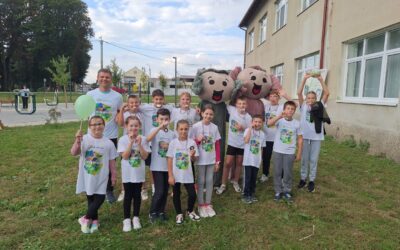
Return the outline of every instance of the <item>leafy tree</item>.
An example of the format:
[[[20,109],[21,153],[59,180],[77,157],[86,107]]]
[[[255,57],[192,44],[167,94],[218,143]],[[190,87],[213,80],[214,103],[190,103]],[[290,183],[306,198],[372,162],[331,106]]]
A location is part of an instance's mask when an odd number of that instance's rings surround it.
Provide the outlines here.
[[[68,70],[69,58],[64,56],[59,56],[57,59],[53,58],[50,62],[53,68],[48,67],[45,69],[49,72],[50,72],[52,80],[57,84],[63,87],[65,100],[65,106],[67,109],[67,94],[66,89],[70,79],[70,75]]]
[[[118,66],[116,62],[116,58],[115,58],[111,60],[111,64],[106,67],[112,72],[112,81],[114,85],[115,86],[119,87],[118,84],[119,83],[122,81],[123,73],[122,69]]]
[[[165,87],[166,89],[167,84],[167,80],[165,75],[161,72],[160,71],[159,78],[160,85],[163,91],[164,91]]]
[[[148,77],[145,72],[142,72],[140,76],[139,83],[141,87],[140,86],[141,91],[147,91],[148,79],[149,81]]]

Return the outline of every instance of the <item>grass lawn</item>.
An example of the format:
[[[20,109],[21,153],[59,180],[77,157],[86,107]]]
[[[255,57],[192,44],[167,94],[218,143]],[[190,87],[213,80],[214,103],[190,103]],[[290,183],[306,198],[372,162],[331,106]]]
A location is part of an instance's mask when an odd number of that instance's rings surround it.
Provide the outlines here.
[[[280,249],[394,249],[400,247],[400,197],[398,193],[400,189],[400,165],[386,159],[367,155],[362,150],[338,143],[329,138],[323,143],[316,186],[317,190],[313,194],[294,188],[294,204],[276,203],[272,200],[273,192],[270,179],[266,184],[258,184],[256,193],[259,199],[259,203],[248,205],[241,203],[239,194],[235,194],[231,185],[224,196],[213,195],[214,206],[217,213],[216,217],[203,219],[197,223],[187,221],[181,226],[175,226],[172,199],[168,199],[167,209],[170,219],[166,224],[149,225],[147,218],[149,207],[149,200],[142,203],[141,218],[143,229],[137,232],[122,233],[122,203],[111,205],[104,203],[99,213],[101,224],[100,232],[92,235],[81,234],[77,219],[85,212],[86,204],[85,195],[75,195],[78,159],[69,155],[69,150],[80,123],[68,123],[61,125],[54,125],[13,128],[8,128],[0,132],[0,249],[7,249],[132,249],[136,248],[147,249],[265,249],[269,248]],[[299,163],[295,164],[294,185],[299,181]],[[302,241],[298,240],[311,234],[314,225],[316,234]]]

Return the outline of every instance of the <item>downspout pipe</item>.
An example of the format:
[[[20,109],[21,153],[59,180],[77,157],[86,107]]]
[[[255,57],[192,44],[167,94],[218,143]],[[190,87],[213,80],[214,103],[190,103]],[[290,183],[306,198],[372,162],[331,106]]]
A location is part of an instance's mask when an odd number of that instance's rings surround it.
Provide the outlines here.
[[[241,29],[244,31],[245,31],[245,41],[244,52],[243,56],[244,54],[243,63],[243,69],[245,68],[246,64],[246,55],[247,39],[247,29],[246,29],[242,27],[238,27]]]
[[[324,68],[325,47],[326,27],[327,21],[328,4],[328,0],[325,0],[324,3],[323,21],[322,30],[321,40],[320,57],[319,68],[322,69]]]

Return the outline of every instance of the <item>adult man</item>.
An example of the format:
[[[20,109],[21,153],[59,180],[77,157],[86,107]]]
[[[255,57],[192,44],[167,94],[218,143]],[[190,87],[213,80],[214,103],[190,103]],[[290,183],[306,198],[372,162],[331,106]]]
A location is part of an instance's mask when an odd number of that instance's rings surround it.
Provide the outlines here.
[[[116,121],[116,116],[123,102],[122,95],[115,91],[111,89],[112,85],[112,74],[110,70],[106,69],[99,69],[97,76],[97,82],[99,87],[93,90],[88,92],[87,95],[91,96],[96,103],[96,107],[95,111],[92,115],[97,115],[102,117],[105,121],[105,125],[104,136],[110,139],[114,144],[117,149],[118,129],[118,125]],[[112,186],[111,179],[111,173],[110,173],[108,182],[107,187],[106,198],[109,203],[112,203],[116,201],[113,191],[114,187]]]

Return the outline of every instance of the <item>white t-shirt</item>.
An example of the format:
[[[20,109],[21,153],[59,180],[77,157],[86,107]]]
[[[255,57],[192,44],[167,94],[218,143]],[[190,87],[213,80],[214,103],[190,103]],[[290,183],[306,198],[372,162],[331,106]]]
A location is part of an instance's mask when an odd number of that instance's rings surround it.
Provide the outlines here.
[[[321,133],[317,134],[315,130],[315,126],[314,122],[311,122],[311,117],[310,113],[311,107],[309,106],[304,102],[302,106],[300,108],[301,114],[300,123],[303,136],[304,139],[315,140],[324,140],[324,135],[322,122],[321,125]]]
[[[139,110],[144,116],[144,135],[146,136],[150,133],[151,129],[159,126],[158,122],[156,121],[157,117],[157,112],[160,108],[164,108],[169,110],[172,114],[172,105],[168,104],[164,105],[159,108],[155,107],[154,104],[141,104]]]
[[[267,125],[268,121],[273,118],[281,114],[283,110],[283,104],[273,105],[271,105],[269,101],[267,101],[264,106],[265,114],[265,123],[263,129],[266,136],[266,141],[273,142],[275,138],[276,130],[276,125],[270,126]]]
[[[96,103],[96,107],[95,111],[91,116],[97,115],[102,117],[105,121],[105,125],[104,136],[110,139],[118,138],[118,125],[115,120],[116,115],[120,106],[122,105],[123,101],[122,95],[117,92],[113,90],[106,92],[102,92],[97,88],[86,93],[93,98]]]
[[[200,120],[200,118],[195,109],[191,108],[190,109],[186,111],[181,109],[182,108],[173,108],[171,116],[171,121],[174,122],[174,128],[175,132],[176,130],[177,122],[180,120],[187,120],[189,123],[189,133],[188,135],[190,139],[192,136],[191,132],[192,130],[192,126],[193,126],[195,122]],[[176,135],[178,135],[177,132],[176,133]]]
[[[262,152],[262,147],[265,147],[265,135],[261,128],[261,130],[257,131],[251,128],[247,128],[244,133],[243,140],[248,130],[251,129],[251,135],[249,143],[245,144],[244,148],[243,165],[244,166],[253,166],[259,168],[260,164],[261,164]]]
[[[168,132],[163,131],[165,130],[160,130],[156,135],[151,142],[152,148],[151,161],[150,170],[153,171],[161,171],[166,172],[168,171],[167,158],[167,154],[170,142],[175,138],[175,133],[169,129]],[[150,133],[157,129],[158,128],[153,128],[150,132]]]
[[[277,131],[274,142],[273,151],[284,154],[295,154],[296,149],[297,137],[297,136],[302,134],[299,121],[298,121],[294,119],[290,121],[285,120],[287,119],[282,118],[276,122]]]
[[[199,146],[199,158],[196,165],[206,165],[215,164],[216,162],[215,142],[221,139],[221,137],[218,128],[215,124],[211,123],[207,125],[204,124],[202,120],[193,125],[192,132],[192,138],[196,138],[200,135],[203,135],[203,139]]]
[[[125,124],[126,119],[130,116],[135,116],[139,119],[141,123],[141,127],[138,134],[143,135],[144,120],[143,115],[141,112],[133,113],[132,113],[129,111],[125,111],[123,114],[124,124]],[[126,130],[125,126],[124,126],[123,133],[123,135],[125,135],[127,134],[127,130]]]
[[[141,183],[145,181],[145,161],[141,158],[139,149],[138,144],[134,143],[131,149],[131,154],[128,160],[121,158],[121,165],[122,183]],[[129,145],[130,140],[128,135],[124,135],[119,139],[118,144],[118,153],[122,153],[126,150]],[[145,137],[140,135],[141,139],[141,144],[144,150],[148,152],[152,152],[150,148]]]
[[[167,153],[167,157],[173,158],[173,173],[175,180],[175,182],[180,183],[194,183],[193,173],[191,164],[190,153],[190,149],[192,146],[195,150],[195,156],[199,156],[199,151],[195,142],[191,138],[185,141],[181,141],[176,137],[169,145],[168,151]]]
[[[79,169],[76,190],[76,194],[86,192],[87,195],[100,194],[105,194],[110,171],[109,168],[109,162],[119,156],[112,141],[105,137],[99,139],[95,138],[89,134],[85,134],[81,144],[81,152],[79,162]]]
[[[229,119],[228,141],[228,145],[238,148],[244,149],[244,139],[243,141],[244,130],[242,131],[238,131],[235,126],[239,124],[246,129],[246,128],[251,126],[252,117],[247,113],[243,114],[243,115],[238,112],[236,107],[230,105],[226,106],[230,116]]]

